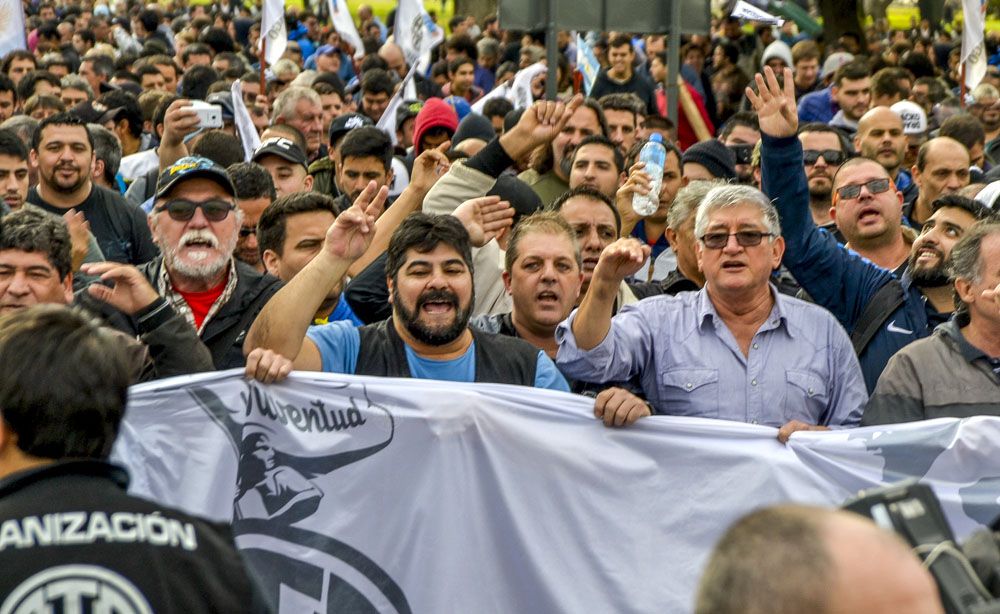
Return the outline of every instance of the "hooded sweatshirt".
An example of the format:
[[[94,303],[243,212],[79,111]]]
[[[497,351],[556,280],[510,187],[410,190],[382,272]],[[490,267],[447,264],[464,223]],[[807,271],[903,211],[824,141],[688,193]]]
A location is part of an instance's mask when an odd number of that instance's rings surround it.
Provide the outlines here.
[[[459,124],[457,115],[452,107],[439,98],[430,98],[416,116],[414,127],[414,157],[422,152],[422,140],[425,133],[433,128],[442,127],[447,129],[453,136]]]

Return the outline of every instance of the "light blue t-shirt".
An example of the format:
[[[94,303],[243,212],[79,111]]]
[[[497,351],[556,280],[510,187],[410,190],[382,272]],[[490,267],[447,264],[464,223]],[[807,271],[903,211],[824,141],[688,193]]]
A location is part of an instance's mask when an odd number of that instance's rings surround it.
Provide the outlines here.
[[[355,326],[347,321],[338,321],[323,325],[309,327],[306,336],[316,344],[321,356],[323,372],[329,372],[351,374],[355,373],[360,346],[360,334]],[[451,360],[434,360],[418,356],[409,346],[405,346],[407,361],[411,375],[416,378],[461,382],[475,382],[475,344],[473,343],[463,355]],[[534,387],[569,391],[568,383],[549,358],[540,350],[537,359]]]

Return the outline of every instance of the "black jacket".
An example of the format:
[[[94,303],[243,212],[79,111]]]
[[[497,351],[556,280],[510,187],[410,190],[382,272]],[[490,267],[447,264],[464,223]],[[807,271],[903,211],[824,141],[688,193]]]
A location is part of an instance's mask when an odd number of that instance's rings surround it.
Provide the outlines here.
[[[128,477],[124,470],[104,462],[85,460],[60,462],[13,474],[0,482],[0,523],[5,537],[0,552],[0,611],[29,611],[28,604],[45,602],[52,611],[116,611],[194,614],[207,613],[267,612],[268,608],[251,581],[227,526],[206,521],[125,493]]]

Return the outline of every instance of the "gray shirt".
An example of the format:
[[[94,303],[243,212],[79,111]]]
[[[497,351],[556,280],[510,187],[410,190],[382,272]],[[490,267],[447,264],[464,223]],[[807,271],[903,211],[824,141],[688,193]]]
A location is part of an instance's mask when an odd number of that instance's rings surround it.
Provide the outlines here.
[[[860,367],[847,334],[827,310],[781,294],[771,287],[775,302],[771,314],[752,340],[748,356],[744,356],[736,340],[718,314],[705,289],[671,296],[655,296],[624,307],[612,320],[611,330],[600,344],[587,352],[577,347],[571,328],[576,311],[555,330],[559,348],[556,363],[566,376],[592,382],[623,381],[639,374],[644,394],[657,413],[723,419],[778,427],[792,420],[827,426],[857,426],[868,398]]]

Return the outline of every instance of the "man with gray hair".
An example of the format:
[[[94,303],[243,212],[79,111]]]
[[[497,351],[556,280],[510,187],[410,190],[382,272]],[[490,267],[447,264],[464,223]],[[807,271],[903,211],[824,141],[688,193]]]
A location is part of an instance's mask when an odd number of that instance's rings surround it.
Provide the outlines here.
[[[318,94],[310,88],[300,87],[290,87],[279,94],[275,100],[272,112],[272,124],[287,124],[299,130],[306,137],[308,161],[313,161],[326,155],[324,143],[322,102]]]
[[[558,351],[557,364],[566,376],[593,382],[622,381],[638,375],[647,400],[658,414],[717,418],[778,427],[778,439],[785,442],[794,431],[856,426],[867,398],[861,371],[848,337],[836,320],[824,309],[778,293],[769,282],[772,271],[778,267],[785,249],[777,212],[765,194],[747,185],[727,185],[712,188],[698,206],[694,227],[696,261],[706,280],[701,291],[654,297],[623,308],[612,318],[613,301],[620,281],[633,274],[649,255],[649,247],[629,237],[612,244],[601,254],[588,291],[578,310],[557,328]]]
[[[86,125],[94,144],[95,161],[92,172],[92,177],[95,184],[116,192],[121,193],[117,178],[122,156],[122,146],[116,135],[102,125],[91,123]]]
[[[863,424],[899,423],[945,417],[963,418],[975,415],[1000,415],[1000,222],[993,220],[974,224],[952,249],[950,256],[950,275],[955,293],[956,317],[937,327],[932,335],[907,345],[890,359],[877,384],[866,410]]]

